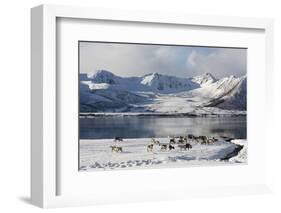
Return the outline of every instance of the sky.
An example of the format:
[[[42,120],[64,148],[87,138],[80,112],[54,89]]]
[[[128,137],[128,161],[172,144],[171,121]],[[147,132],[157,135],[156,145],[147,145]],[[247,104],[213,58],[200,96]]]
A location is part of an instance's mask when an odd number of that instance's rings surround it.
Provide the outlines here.
[[[226,48],[208,47],[184,46],[160,45],[142,44],[108,43],[86,42],[79,42],[80,59],[80,73],[92,73],[98,70],[106,70],[123,77],[136,76],[142,76],[146,74],[156,72],[158,73],[180,77],[191,77],[203,74],[207,72],[211,73],[214,77],[219,78],[234,75],[238,77],[246,74],[247,54],[247,49]]]

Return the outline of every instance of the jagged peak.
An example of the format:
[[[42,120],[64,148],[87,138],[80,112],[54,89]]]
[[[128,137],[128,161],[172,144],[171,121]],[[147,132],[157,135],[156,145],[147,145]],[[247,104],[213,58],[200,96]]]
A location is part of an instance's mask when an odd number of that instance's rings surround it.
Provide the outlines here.
[[[102,70],[97,70],[92,73],[88,74],[88,77],[90,78],[93,77],[91,78],[98,76],[109,76],[107,77],[112,76],[110,77],[116,76],[111,72],[106,70],[100,69]]]
[[[211,78],[215,80],[216,79],[210,72],[206,72],[205,74],[204,72],[204,76],[210,77]]]
[[[101,83],[115,84],[116,83],[116,79],[118,79],[118,77],[114,75],[114,74],[109,71],[105,70],[96,70],[96,71],[90,74],[88,74],[88,77],[92,82]]]
[[[220,80],[223,81],[243,81],[247,79],[247,75],[245,75],[238,77],[234,75],[229,75],[231,76],[224,77]]]
[[[192,78],[192,81],[197,83],[201,85],[208,83],[209,85],[209,83],[213,83],[217,81],[217,79],[209,72],[207,72],[201,75],[196,76]]]
[[[199,77],[204,78],[209,78],[216,79],[213,75],[213,74],[209,72],[206,72],[200,75],[195,76],[194,78],[201,78]]]
[[[163,75],[156,72],[152,72],[152,73],[145,74],[143,77],[149,77],[147,76],[158,77]]]

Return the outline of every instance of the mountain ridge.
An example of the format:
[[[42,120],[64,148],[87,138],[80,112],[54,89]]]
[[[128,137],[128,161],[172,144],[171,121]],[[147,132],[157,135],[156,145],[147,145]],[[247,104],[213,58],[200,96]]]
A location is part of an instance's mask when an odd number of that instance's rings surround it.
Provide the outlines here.
[[[156,73],[156,72],[136,77],[120,77],[106,70],[99,70],[89,75],[80,74],[80,111],[85,112],[157,112],[159,111],[164,112],[179,111],[184,112],[192,110],[196,110],[200,107],[211,107],[224,110],[246,110],[246,76],[239,77],[231,76],[220,79],[216,79],[211,73],[206,73],[202,75],[189,78],[183,78]],[[165,109],[161,106],[168,105]]]

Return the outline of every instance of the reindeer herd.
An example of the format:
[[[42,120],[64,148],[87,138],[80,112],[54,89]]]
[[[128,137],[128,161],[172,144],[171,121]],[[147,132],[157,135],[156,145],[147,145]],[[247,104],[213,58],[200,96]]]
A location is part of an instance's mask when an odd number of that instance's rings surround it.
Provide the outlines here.
[[[146,148],[147,152],[153,152],[156,147],[159,146],[161,151],[169,151],[173,150],[177,148],[181,151],[185,151],[191,149],[192,149],[192,147],[191,142],[203,145],[210,145],[215,143],[215,142],[219,140],[213,137],[201,136],[195,136],[191,134],[186,135],[188,136],[177,136],[179,137],[173,136],[168,136],[168,143],[162,143],[154,138],[151,138],[151,141],[147,144]],[[122,146],[117,145],[113,145],[111,146],[110,147],[112,152],[123,152],[123,150]],[[119,137],[115,137],[113,142],[122,142],[124,138]]]

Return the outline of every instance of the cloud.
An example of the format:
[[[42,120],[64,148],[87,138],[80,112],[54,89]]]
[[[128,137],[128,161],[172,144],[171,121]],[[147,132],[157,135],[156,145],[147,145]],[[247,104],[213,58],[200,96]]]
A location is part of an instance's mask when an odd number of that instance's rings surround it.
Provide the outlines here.
[[[216,48],[199,47],[177,46],[151,45],[129,44],[103,43],[87,42],[80,42],[80,72],[85,73],[90,73],[101,68],[112,72],[117,75],[124,76],[140,76],[148,73],[155,72],[182,77],[188,77],[201,74],[207,72],[211,72],[214,76],[221,77],[233,74],[238,76],[246,74],[246,50],[238,49]]]
[[[188,57],[186,63],[188,69],[190,73],[197,74],[202,74],[207,72],[211,73],[217,77],[222,77],[232,75],[240,76],[246,74],[246,68],[247,64],[246,57],[246,49],[217,48],[216,50],[208,54],[200,54],[194,49]]]
[[[198,55],[196,51],[192,51],[188,58],[187,59],[187,64],[186,62],[187,66],[193,67],[191,68],[195,68],[196,64],[196,61],[198,57]]]
[[[135,45],[121,44],[92,43],[88,43],[84,44],[82,43],[80,47],[80,65],[81,72],[89,73],[99,69],[105,69],[110,71],[118,75],[124,76],[141,75],[145,74],[154,68],[156,63],[153,61],[155,49],[154,47],[141,45],[136,47]]]

